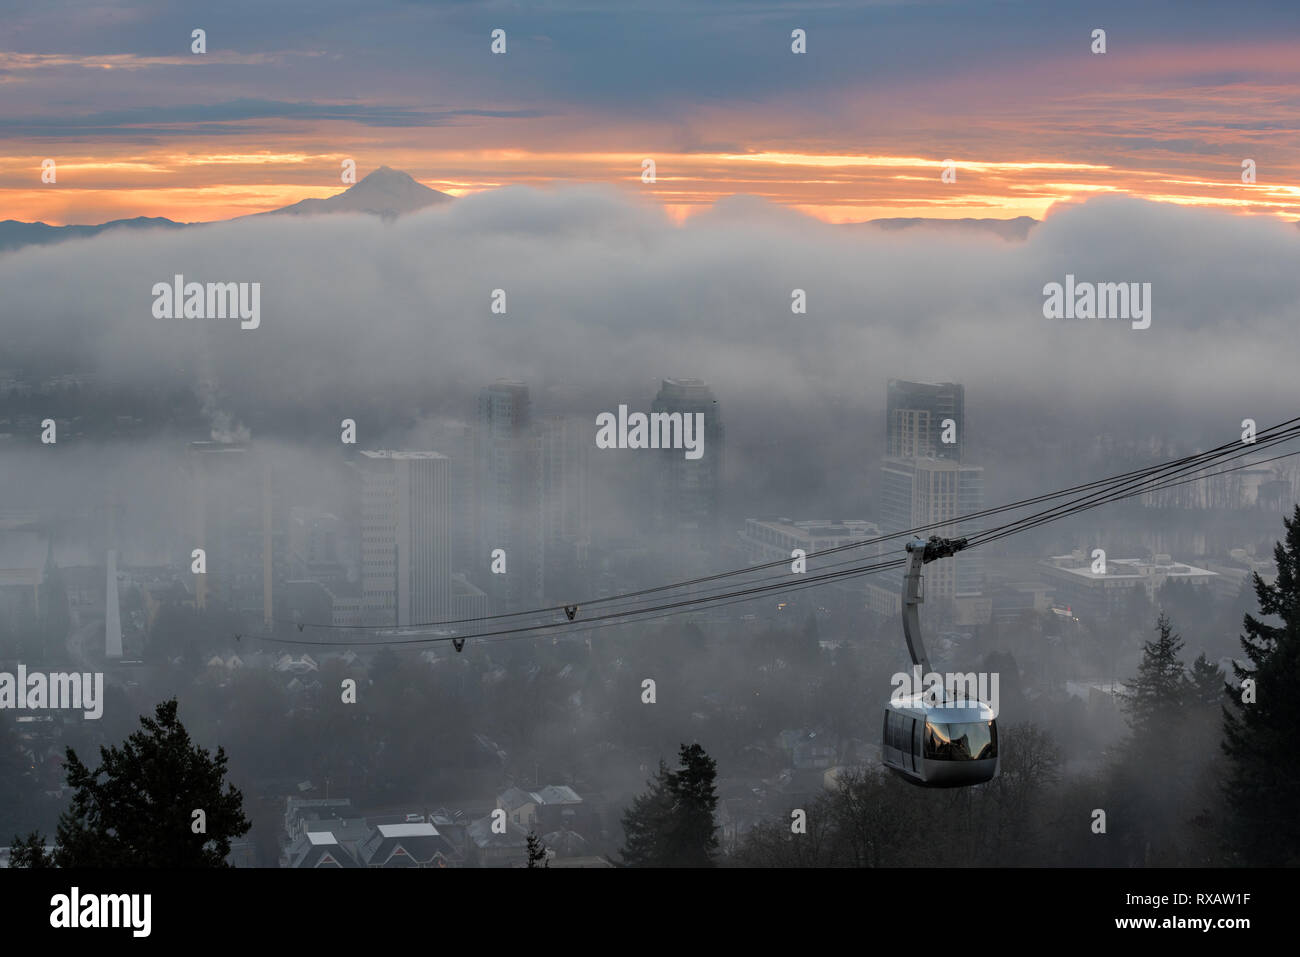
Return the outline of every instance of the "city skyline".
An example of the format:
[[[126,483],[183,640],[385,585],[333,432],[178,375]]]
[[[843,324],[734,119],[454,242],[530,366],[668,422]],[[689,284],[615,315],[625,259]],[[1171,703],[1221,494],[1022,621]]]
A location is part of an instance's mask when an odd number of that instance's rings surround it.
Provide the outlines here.
[[[865,869],[892,883],[998,868],[1007,886],[961,899],[1006,904],[984,937],[1006,944],[1069,928],[1268,927],[1269,868],[1300,865],[1293,667],[1300,658],[1300,445],[1294,348],[1300,305],[1300,6],[1286,0],[996,0],[547,0],[450,0],[0,3],[0,747],[0,877],[18,868],[6,932],[89,926],[184,944],[210,868],[275,869],[234,880],[298,914],[312,891],[301,869],[354,869],[343,904],[383,903],[371,868],[695,868]],[[310,944],[319,934],[286,926],[250,936]],[[557,903],[563,880],[528,882]]]

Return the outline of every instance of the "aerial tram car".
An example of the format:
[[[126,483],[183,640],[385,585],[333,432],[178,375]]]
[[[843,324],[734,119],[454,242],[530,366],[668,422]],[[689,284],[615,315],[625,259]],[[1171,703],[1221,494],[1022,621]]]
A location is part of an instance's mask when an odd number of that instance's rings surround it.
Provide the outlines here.
[[[996,775],[999,767],[997,726],[993,709],[985,702],[955,698],[945,685],[939,702],[919,692],[891,702],[884,707],[881,755],[883,765],[910,783],[926,787],[963,787],[987,782]],[[918,666],[924,676],[932,672],[922,639],[918,605],[923,602],[923,565],[940,558],[949,557],[966,546],[966,539],[947,540],[934,535],[926,542],[916,538],[905,546],[908,554],[905,570],[902,614],[905,640],[914,666]]]

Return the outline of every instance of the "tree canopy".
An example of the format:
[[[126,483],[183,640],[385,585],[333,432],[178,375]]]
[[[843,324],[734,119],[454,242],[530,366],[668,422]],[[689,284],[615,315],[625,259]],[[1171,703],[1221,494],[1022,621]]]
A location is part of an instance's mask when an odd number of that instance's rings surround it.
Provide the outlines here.
[[[682,744],[679,753],[680,766],[671,771],[662,760],[647,792],[637,797],[622,817],[627,843],[621,853],[625,863],[631,866],[652,867],[712,867],[719,844],[715,816],[717,801],[715,788],[716,764],[699,744]]]
[[[1252,578],[1261,617],[1245,614],[1241,645],[1249,664],[1234,664],[1235,675],[1241,687],[1227,689],[1228,706],[1224,710],[1224,750],[1231,762],[1226,791],[1235,827],[1232,845],[1244,862],[1254,866],[1300,865],[1300,821],[1294,811],[1300,803],[1300,754],[1293,744],[1300,721],[1300,698],[1295,693],[1296,678],[1300,675],[1300,504],[1290,519],[1284,518],[1285,541],[1276,543],[1274,551],[1278,574],[1275,583],[1267,585],[1257,573]]]
[[[66,752],[67,785],[74,791],[71,807],[60,816],[54,855],[45,855],[39,835],[34,833],[13,843],[22,850],[13,865],[105,868],[156,867],[177,868],[224,867],[232,839],[247,833],[251,826],[243,814],[241,793],[232,784],[223,788],[227,759],[220,746],[214,755],[193,743],[178,718],[175,698],[157,705],[154,718],[140,717],[142,728],[131,734],[121,747],[100,748],[101,765],[92,772],[70,747]]]

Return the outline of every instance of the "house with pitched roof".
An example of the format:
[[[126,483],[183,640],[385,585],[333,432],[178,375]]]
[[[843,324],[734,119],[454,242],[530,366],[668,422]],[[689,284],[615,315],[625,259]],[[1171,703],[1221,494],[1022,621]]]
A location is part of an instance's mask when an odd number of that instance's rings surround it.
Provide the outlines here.
[[[504,834],[494,830],[492,814],[473,821],[467,829],[466,833],[472,848],[473,863],[480,867],[521,867],[527,861],[527,831],[510,820],[506,820]]]
[[[453,847],[430,822],[383,824],[375,826],[371,834],[358,848],[358,857],[363,866],[375,868],[386,867],[455,867],[460,863]]]
[[[281,866],[293,868],[355,868],[360,866],[349,851],[339,842],[331,832],[305,832],[290,845],[281,861]]]
[[[537,815],[537,808],[544,802],[538,794],[515,787],[511,787],[497,796],[497,808],[506,811],[509,822],[527,831],[532,828]]]

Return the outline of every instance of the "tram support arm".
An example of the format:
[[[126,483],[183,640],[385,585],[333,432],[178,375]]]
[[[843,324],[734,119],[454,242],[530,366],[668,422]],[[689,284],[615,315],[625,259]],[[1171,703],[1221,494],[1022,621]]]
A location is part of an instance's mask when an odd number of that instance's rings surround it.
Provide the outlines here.
[[[902,613],[905,638],[913,665],[920,666],[927,675],[932,669],[923,643],[919,619],[919,605],[924,601],[921,570],[924,564],[945,557],[949,557],[967,546],[967,539],[944,539],[933,535],[928,542],[917,538],[905,545],[908,556],[905,568]]]

